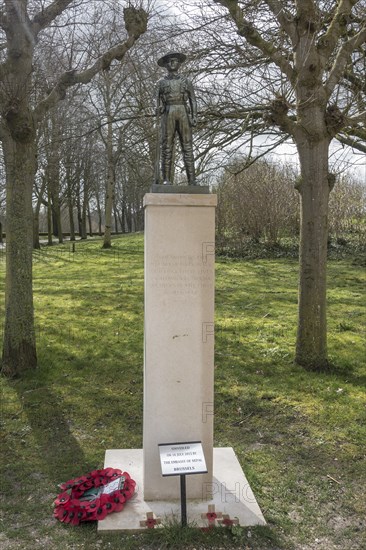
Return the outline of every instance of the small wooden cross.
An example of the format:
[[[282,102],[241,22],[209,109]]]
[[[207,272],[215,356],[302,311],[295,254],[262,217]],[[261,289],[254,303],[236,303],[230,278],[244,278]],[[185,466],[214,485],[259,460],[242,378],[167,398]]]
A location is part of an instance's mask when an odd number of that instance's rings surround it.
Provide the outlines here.
[[[237,525],[239,524],[239,522],[238,518],[231,519],[229,514],[223,514],[222,519],[220,519],[219,518],[218,523],[224,526],[228,526]]]
[[[218,519],[222,517],[222,513],[220,512],[216,512],[215,509],[215,505],[208,505],[208,512],[206,513],[201,514],[201,518],[207,520],[210,527],[215,525],[216,519]]]
[[[161,523],[161,518],[157,517],[155,517],[153,512],[147,512],[146,515],[146,520],[140,520],[140,526],[142,527],[146,527],[149,529],[153,529],[157,525]]]

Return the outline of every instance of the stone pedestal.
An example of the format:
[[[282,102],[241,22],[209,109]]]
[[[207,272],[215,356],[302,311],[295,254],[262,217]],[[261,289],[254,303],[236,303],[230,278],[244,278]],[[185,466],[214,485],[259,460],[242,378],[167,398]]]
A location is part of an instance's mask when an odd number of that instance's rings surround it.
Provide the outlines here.
[[[232,448],[213,449],[214,300],[214,244],[216,196],[208,194],[163,193],[157,189],[145,196],[145,338],[144,363],[144,416],[143,449],[111,449],[106,451],[104,467],[125,469],[136,482],[136,493],[122,512],[112,514],[98,523],[98,531],[103,532],[118,530],[130,532],[147,529],[147,518],[156,518],[156,527],[172,520],[180,521],[180,491],[179,476],[162,477],[158,448],[158,444],[179,442],[202,441],[208,473],[187,476],[187,510],[188,522],[199,527],[212,526],[212,509],[218,514],[214,525],[229,525],[231,521],[244,525],[266,524],[263,516]]]
[[[144,482],[144,500],[164,500],[179,499],[179,478],[162,478],[157,444],[187,441],[202,441],[208,474],[187,476],[187,499],[207,497],[212,483],[213,428],[214,308],[214,248],[216,195],[207,194],[172,194],[150,193],[145,195],[145,311],[144,392],[144,430],[143,434]]]

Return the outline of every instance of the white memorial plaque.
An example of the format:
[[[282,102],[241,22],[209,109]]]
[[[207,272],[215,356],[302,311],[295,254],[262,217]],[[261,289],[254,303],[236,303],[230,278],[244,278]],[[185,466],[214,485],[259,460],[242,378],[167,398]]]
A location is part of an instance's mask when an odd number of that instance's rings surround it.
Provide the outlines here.
[[[207,473],[206,463],[201,442],[194,441],[196,442],[184,442],[164,444],[159,444],[159,449],[162,475],[166,476],[185,475]]]

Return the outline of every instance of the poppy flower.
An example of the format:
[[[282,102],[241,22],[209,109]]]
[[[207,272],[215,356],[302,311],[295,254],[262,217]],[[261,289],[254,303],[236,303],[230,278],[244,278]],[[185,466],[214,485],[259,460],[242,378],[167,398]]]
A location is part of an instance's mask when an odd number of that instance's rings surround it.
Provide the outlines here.
[[[60,488],[64,491],[65,491],[73,487],[73,480],[70,480],[70,481],[60,484]]]
[[[68,511],[61,507],[56,507],[54,510],[53,514],[56,519],[62,520],[65,514],[65,512],[68,513],[66,512]]]
[[[86,506],[83,505],[78,508],[78,516],[80,520],[80,521],[84,521],[87,515],[88,509]]]
[[[115,511],[116,511],[117,504],[115,502],[111,501],[110,501],[106,503],[105,506],[107,510],[108,515],[109,514]]]
[[[96,519],[98,520],[102,520],[107,516],[108,512],[106,506],[101,506],[97,508],[96,515]]]
[[[101,507],[102,506],[106,504],[106,503],[110,501],[110,497],[111,495],[102,493],[99,498]],[[111,494],[113,495],[114,493]]]
[[[117,495],[119,496],[114,496],[113,501],[115,505],[115,510],[116,512],[120,512],[124,507],[125,502],[125,498],[121,495]]]
[[[75,508],[75,509],[79,507],[80,505],[79,499],[73,498],[67,503],[67,508]]]
[[[60,521],[64,523],[70,523],[74,515],[73,512],[66,510],[65,509],[63,515],[60,520]]]
[[[61,505],[65,505],[70,499],[71,498],[69,494],[67,492],[63,492],[55,499],[54,504],[57,506]]]
[[[79,517],[78,512],[73,512],[69,515],[70,519],[69,523],[73,525],[77,525],[81,522],[80,521]]]
[[[96,499],[91,502],[90,503],[88,507],[90,511],[95,511],[100,505],[100,499]]]
[[[122,473],[121,470],[117,469],[110,468],[106,468],[103,472],[103,474],[107,477],[111,478],[112,477],[117,477],[121,476]]]

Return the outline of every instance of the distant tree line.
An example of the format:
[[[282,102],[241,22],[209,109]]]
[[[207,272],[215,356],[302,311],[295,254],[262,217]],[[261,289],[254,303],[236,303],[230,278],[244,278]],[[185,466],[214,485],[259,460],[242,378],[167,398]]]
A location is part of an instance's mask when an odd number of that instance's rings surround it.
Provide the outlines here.
[[[216,187],[218,196],[217,219],[217,248],[219,253],[240,256],[247,255],[257,244],[264,244],[270,249],[290,240],[292,245],[298,243],[300,228],[300,215],[299,194],[296,189],[299,175],[295,167],[289,164],[280,164],[273,161],[260,160],[248,167],[246,160],[238,159],[226,167]],[[337,179],[330,199],[329,210],[329,242],[341,245],[351,242],[362,247],[366,246],[366,225],[365,221],[366,205],[366,186],[356,176],[340,175]]]

